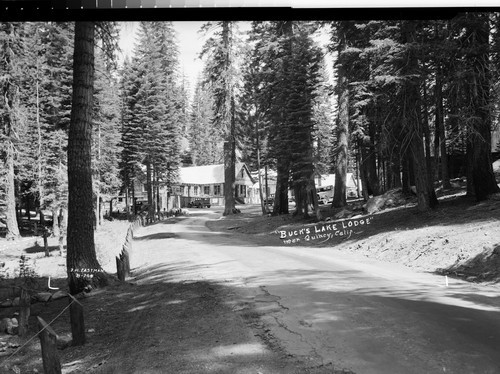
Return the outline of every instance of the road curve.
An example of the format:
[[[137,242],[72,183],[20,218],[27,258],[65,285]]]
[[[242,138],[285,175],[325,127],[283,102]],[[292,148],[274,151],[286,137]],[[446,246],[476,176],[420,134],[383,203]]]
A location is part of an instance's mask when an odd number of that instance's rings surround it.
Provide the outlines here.
[[[142,228],[136,234],[132,256],[132,266],[138,269],[154,265],[162,265],[162,280],[182,281],[207,280],[229,284],[237,288],[241,297],[235,311],[251,304],[260,315],[260,326],[272,340],[289,354],[322,365],[330,364],[361,373],[500,373],[500,289],[497,285],[484,286],[453,280],[432,274],[420,273],[401,266],[372,261],[360,256],[343,254],[333,248],[257,246],[230,232],[222,233],[209,231],[205,224],[207,220],[220,218],[211,210],[199,210],[186,217],[175,218]]]

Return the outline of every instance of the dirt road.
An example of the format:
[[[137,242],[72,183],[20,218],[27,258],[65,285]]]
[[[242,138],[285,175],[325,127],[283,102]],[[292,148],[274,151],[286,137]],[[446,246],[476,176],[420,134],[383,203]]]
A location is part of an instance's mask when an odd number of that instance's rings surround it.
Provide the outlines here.
[[[185,284],[221,284],[232,290],[221,301],[251,327],[247,336],[235,336],[231,346],[214,341],[210,352],[198,352],[185,359],[193,366],[170,371],[160,365],[168,365],[168,356],[155,361],[156,372],[228,372],[230,362],[239,363],[237,373],[289,373],[294,360],[302,363],[314,373],[332,373],[334,367],[363,373],[500,373],[500,299],[498,286],[482,286],[429,274],[412,272],[407,268],[375,262],[353,255],[340,254],[333,248],[258,246],[230,232],[213,232],[206,228],[206,221],[221,217],[212,210],[194,210],[191,216],[173,219],[143,228],[136,234],[131,259],[138,285],[158,283],[157,296],[163,295],[160,286],[166,282]],[[153,353],[136,354],[132,339],[130,343],[124,341],[103,372],[148,372],[143,368],[152,368]],[[161,347],[161,339],[167,339],[160,318],[169,319],[159,309],[138,314],[136,326],[147,321],[152,346]],[[217,329],[222,333],[230,333],[231,327],[213,316],[209,323],[201,326],[186,326],[186,332],[197,328],[201,337],[206,329]],[[185,313],[197,306],[180,299],[179,304],[186,303]],[[204,313],[199,303],[197,313]],[[180,343],[184,337],[176,336]]]

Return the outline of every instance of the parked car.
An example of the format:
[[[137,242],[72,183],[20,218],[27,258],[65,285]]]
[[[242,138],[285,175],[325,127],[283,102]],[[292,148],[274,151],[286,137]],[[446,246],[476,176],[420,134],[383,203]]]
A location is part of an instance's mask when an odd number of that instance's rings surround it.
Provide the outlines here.
[[[210,208],[211,204],[210,203],[210,199],[208,198],[203,198],[199,199],[196,199],[188,203],[188,207],[191,208],[201,208],[205,207]]]

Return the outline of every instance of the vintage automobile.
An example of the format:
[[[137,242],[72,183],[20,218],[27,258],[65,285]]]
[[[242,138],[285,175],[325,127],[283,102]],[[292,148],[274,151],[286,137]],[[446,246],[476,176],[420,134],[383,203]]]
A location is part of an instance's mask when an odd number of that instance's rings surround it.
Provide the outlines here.
[[[201,208],[205,207],[210,208],[211,204],[210,203],[210,199],[208,198],[199,198],[201,199],[196,199],[188,203],[188,207],[191,208]]]

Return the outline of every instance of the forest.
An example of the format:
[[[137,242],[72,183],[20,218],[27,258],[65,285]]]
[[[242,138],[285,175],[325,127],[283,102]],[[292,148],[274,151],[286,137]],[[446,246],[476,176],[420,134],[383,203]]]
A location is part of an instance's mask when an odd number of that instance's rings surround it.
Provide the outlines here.
[[[174,185],[180,166],[225,163],[224,214],[235,213],[234,184],[236,162],[243,161],[254,171],[267,167],[278,172],[273,214],[289,214],[288,190],[294,191],[295,214],[307,217],[319,211],[314,176],[318,173],[335,173],[336,179],[332,208],[346,206],[346,173],[353,172],[360,176],[364,200],[395,188],[417,193],[419,211],[432,210],[438,203],[435,191],[437,183],[448,189],[452,178],[462,177],[467,179],[467,194],[481,201],[500,191],[491,164],[500,153],[500,144],[494,144],[491,134],[498,130],[498,110],[500,82],[500,17],[498,13],[466,12],[451,19],[335,21],[254,21],[244,33],[236,21],[207,22],[200,31],[206,40],[200,54],[204,68],[191,92],[179,65],[179,44],[172,21],[140,21],[133,56],[118,64],[117,55],[120,22],[0,22],[0,161],[0,217],[7,240],[20,237],[19,224],[23,213],[52,211],[52,236],[67,236],[68,262],[94,267],[92,231],[98,228],[103,219],[103,202],[114,196],[133,194],[134,183],[146,183],[150,215],[154,213],[159,187]],[[319,44],[317,34],[327,35],[327,43]]]

